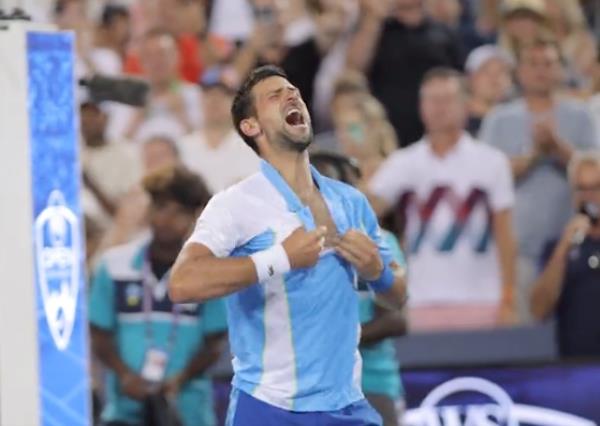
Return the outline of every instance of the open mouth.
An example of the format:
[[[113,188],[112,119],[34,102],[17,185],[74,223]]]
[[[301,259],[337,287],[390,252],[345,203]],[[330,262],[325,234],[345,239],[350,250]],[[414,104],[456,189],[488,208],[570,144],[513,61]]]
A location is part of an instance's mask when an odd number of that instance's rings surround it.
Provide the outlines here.
[[[287,112],[287,113],[285,117],[285,120],[287,124],[293,127],[297,127],[306,125],[303,114],[297,109],[292,109]]]

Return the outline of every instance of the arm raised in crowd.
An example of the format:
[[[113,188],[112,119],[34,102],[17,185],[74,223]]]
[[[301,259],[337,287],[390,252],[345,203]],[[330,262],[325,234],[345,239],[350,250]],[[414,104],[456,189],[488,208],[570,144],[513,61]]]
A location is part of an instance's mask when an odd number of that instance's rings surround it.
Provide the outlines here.
[[[390,5],[388,0],[379,0],[375,1],[367,0],[362,0],[360,17],[358,27],[350,42],[347,57],[347,64],[350,68],[355,69],[361,72],[367,72],[375,56],[377,45],[381,36],[383,26],[383,22],[389,11]]]
[[[566,270],[567,257],[575,235],[587,232],[590,226],[590,219],[583,215],[577,215],[566,227],[562,237],[556,246],[543,272],[536,282],[533,287],[530,303],[531,312],[537,320],[542,320],[548,317],[554,310],[558,302],[562,289],[563,281]]]

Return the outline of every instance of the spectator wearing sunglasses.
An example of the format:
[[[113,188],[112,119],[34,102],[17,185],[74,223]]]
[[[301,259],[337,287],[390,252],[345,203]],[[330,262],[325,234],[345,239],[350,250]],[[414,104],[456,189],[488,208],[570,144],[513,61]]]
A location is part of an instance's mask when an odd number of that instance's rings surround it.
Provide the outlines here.
[[[596,306],[600,297],[600,223],[599,219],[600,199],[600,153],[577,154],[569,165],[569,180],[574,193],[574,201],[578,212],[565,227],[561,238],[553,244],[549,244],[544,252],[545,266],[542,274],[534,286],[531,299],[531,309],[535,317],[540,320],[553,316],[557,318],[557,334],[560,352],[563,357],[600,357],[600,312]]]

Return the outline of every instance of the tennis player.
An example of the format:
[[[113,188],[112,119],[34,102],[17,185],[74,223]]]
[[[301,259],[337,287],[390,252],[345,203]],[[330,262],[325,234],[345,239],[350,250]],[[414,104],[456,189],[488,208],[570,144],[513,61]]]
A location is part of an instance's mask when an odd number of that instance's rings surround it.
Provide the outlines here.
[[[323,176],[310,166],[307,149],[313,140],[310,116],[297,88],[290,83],[282,70],[271,65],[254,69],[238,92],[232,107],[233,121],[242,138],[262,158],[261,171],[213,197],[198,220],[194,231],[174,265],[170,283],[170,296],[176,302],[199,301],[228,295],[227,308],[234,373],[233,385],[227,421],[228,426],[346,425],[367,426],[381,425],[381,419],[366,401],[361,390],[361,360],[358,348],[360,333],[357,287],[358,280],[366,281],[383,303],[400,308],[406,297],[404,277],[382,238],[376,217],[365,197],[354,188]]]

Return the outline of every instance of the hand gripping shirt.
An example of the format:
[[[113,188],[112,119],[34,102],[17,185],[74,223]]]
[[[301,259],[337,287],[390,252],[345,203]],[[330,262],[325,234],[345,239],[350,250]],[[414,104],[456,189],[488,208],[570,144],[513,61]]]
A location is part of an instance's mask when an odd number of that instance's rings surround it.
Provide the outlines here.
[[[363,398],[361,387],[361,359],[357,348],[360,332],[356,269],[332,250],[324,249],[314,267],[294,270],[248,287],[227,297],[226,302],[234,372],[233,386],[267,403],[287,410],[304,412],[338,410]],[[209,248],[216,257],[246,256],[283,242],[300,225],[310,232],[316,225],[310,209],[302,203],[277,171],[263,160],[260,172],[214,196],[203,212],[188,243],[199,243]],[[379,279],[369,284],[376,291],[385,291],[393,285],[392,254],[383,240],[376,217],[364,195],[350,186],[322,176],[313,168],[312,177],[324,198],[340,236],[353,229],[363,230],[378,244],[385,267]]]

